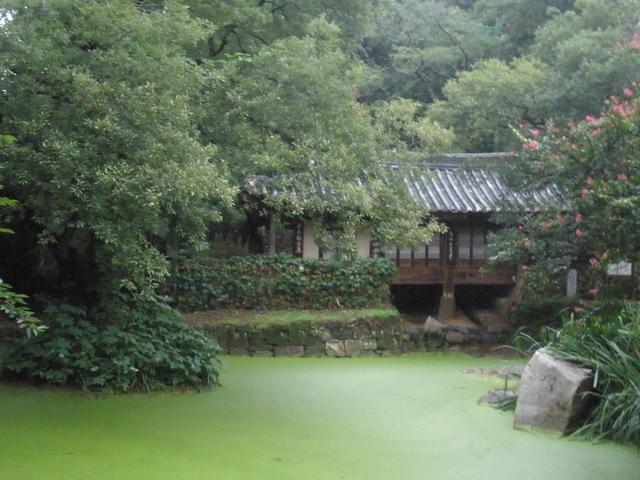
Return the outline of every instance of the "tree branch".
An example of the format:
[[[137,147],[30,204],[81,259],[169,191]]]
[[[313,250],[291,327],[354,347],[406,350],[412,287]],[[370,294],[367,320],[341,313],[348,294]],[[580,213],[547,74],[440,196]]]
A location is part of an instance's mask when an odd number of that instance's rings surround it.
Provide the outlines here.
[[[459,41],[456,40],[454,36],[445,30],[444,28],[436,18],[433,18],[434,21],[438,27],[453,43],[462,53],[465,59],[465,64],[464,69],[468,68],[468,67],[471,62],[469,57],[467,53],[461,45]]]

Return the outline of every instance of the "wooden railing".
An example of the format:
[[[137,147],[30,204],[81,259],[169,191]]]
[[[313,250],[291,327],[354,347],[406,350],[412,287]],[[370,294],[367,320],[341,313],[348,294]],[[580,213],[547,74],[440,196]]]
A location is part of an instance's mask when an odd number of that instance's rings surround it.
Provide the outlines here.
[[[499,266],[487,271],[483,271],[484,262],[480,261],[474,261],[471,265],[469,261],[460,261],[455,265],[447,266],[435,261],[427,266],[423,263],[418,264],[407,261],[400,261],[398,267],[398,272],[393,281],[394,284],[444,284],[447,271],[453,276],[453,284],[460,284],[497,285],[514,285],[516,270],[508,266]]]

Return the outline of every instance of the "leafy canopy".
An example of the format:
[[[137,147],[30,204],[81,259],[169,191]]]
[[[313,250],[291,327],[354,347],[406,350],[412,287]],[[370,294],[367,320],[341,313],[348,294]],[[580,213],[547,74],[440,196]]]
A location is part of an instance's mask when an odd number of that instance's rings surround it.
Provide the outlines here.
[[[64,267],[60,251],[79,259],[81,266],[98,279],[79,287],[92,288],[103,306],[119,294],[150,296],[168,268],[158,247],[172,236],[197,244],[203,240],[207,220],[219,217],[210,200],[230,203],[234,190],[228,183],[214,147],[203,143],[197,125],[201,95],[208,73],[189,59],[187,50],[210,34],[212,25],[192,17],[184,7],[171,1],[163,10],[141,11],[133,2],[117,0],[106,5],[99,1],[77,2],[66,0],[45,3],[34,1],[10,2],[13,19],[5,24],[0,34],[0,112],[0,130],[13,134],[17,142],[0,152],[0,171],[8,191],[21,202],[26,216],[38,229],[38,244],[31,247],[48,275]]]

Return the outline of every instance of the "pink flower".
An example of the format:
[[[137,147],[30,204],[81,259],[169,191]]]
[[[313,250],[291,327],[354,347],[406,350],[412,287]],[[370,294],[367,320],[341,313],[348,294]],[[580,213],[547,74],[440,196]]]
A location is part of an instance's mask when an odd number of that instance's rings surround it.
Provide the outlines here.
[[[585,117],[585,121],[592,123],[596,122],[597,119],[595,117],[591,115],[588,115]]]
[[[582,222],[583,218],[582,214],[578,213],[577,213],[575,217],[575,222],[578,224]]]
[[[578,237],[581,237],[583,235],[583,231],[579,228],[578,227],[575,231],[575,235]]]
[[[593,186],[594,181],[592,177],[588,177],[586,181],[587,185],[591,186],[592,184]]]
[[[517,229],[520,231],[524,230],[524,225],[520,223],[520,224],[517,225]]]
[[[594,297],[598,295],[599,291],[600,290],[596,287],[594,288],[593,288],[588,291],[590,295],[592,295]]]
[[[623,90],[624,94],[628,97],[632,97],[634,95],[633,91],[629,88],[628,87]]]
[[[590,134],[591,137],[595,137],[601,134],[603,130],[600,128],[597,129],[592,131]]]
[[[582,198],[586,198],[591,192],[589,189],[585,188],[584,187],[581,191],[581,196]]]
[[[580,307],[574,307],[574,312],[577,314],[583,313],[584,309]]]
[[[625,112],[625,108],[624,104],[617,104],[613,106],[612,109],[614,112],[624,114]]]
[[[626,181],[628,179],[625,173],[620,173],[617,175],[617,179],[620,181]]]
[[[540,136],[540,130],[536,129],[532,130],[530,132],[533,137],[537,137]]]
[[[589,263],[590,267],[595,269],[598,265],[598,261],[597,258],[593,257],[590,257],[589,259]]]
[[[535,141],[532,141],[523,145],[523,148],[526,149],[533,151],[534,151],[538,150],[539,146],[539,142],[534,140]]]

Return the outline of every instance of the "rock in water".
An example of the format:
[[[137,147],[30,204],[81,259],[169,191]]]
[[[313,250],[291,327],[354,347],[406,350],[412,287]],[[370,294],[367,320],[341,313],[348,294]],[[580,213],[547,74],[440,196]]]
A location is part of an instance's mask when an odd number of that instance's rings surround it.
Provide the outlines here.
[[[362,353],[363,346],[362,342],[358,340],[337,340],[339,341],[327,342],[325,347],[326,349],[326,355],[332,357],[353,357],[358,356]]]
[[[426,320],[423,326],[424,332],[429,335],[441,335],[445,326],[442,323],[430,316]]]
[[[554,357],[548,349],[540,349],[534,355],[524,369],[520,382],[514,424],[515,428],[537,428],[566,434],[583,416],[588,408],[589,400],[585,394],[590,389],[592,382],[591,371]]]
[[[477,401],[480,403],[486,403],[494,407],[498,407],[504,404],[508,401],[516,397],[516,393],[512,391],[508,390],[492,390],[483,396]]]

